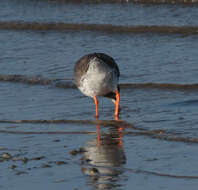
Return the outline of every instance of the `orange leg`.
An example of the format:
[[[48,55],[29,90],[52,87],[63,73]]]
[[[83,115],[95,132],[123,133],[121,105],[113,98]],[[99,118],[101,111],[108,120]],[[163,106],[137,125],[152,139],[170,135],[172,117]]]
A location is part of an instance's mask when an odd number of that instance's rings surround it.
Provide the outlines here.
[[[118,91],[116,91],[116,97],[115,110],[115,116],[118,117],[119,113],[119,105],[120,99],[120,95]]]
[[[94,102],[96,106],[96,117],[97,119],[99,115],[98,112],[98,101],[96,96],[94,96]]]

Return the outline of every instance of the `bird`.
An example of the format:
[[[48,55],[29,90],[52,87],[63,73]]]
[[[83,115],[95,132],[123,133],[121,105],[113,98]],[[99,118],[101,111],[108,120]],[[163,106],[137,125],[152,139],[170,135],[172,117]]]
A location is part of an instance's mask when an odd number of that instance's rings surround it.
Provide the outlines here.
[[[115,105],[115,112],[114,114],[117,119],[119,115],[120,90],[119,85],[119,79],[120,73],[118,65],[112,57],[104,53],[91,53],[86,55],[85,55],[78,60],[75,64],[74,69],[74,73],[75,83],[78,89],[85,95],[94,99],[94,102],[96,106],[96,113],[95,115],[97,119],[99,115],[98,110],[98,106],[99,102],[97,97],[100,96],[112,99],[112,100]]]

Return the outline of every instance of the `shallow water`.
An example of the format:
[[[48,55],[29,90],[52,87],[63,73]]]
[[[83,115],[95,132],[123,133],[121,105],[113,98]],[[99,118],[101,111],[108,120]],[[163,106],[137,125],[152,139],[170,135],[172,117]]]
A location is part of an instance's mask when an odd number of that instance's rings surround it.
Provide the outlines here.
[[[0,106],[0,159],[1,171],[0,178],[1,182],[0,187],[4,189],[31,189],[40,188],[95,189],[153,189],[197,189],[198,182],[197,155],[198,132],[197,127],[198,99],[197,82],[198,39],[197,35],[188,34],[188,35],[164,33],[119,33],[73,30],[19,30],[11,29],[7,30],[1,29],[0,34]],[[117,25],[144,25],[197,26],[197,6],[171,5],[112,4],[71,3],[40,1],[15,1],[0,1],[0,21],[50,22],[110,24]],[[104,52],[114,57],[120,68],[121,106],[120,121],[114,121],[114,104],[108,99],[99,98],[99,110],[100,116],[97,122],[94,117],[95,106],[92,99],[85,97],[75,88],[73,78],[73,69],[75,61],[85,54],[91,52]],[[8,159],[3,158],[3,152],[12,155]],[[84,14],[86,10],[89,14]]]
[[[153,6],[145,4],[119,3],[115,4],[107,3],[87,3],[83,4],[75,3],[67,3],[64,1],[59,0],[55,1],[41,0],[42,1],[34,0],[1,0],[0,15],[0,21],[15,20],[27,21],[48,22],[60,22],[85,23],[99,23],[130,25],[174,25],[178,26],[183,25],[193,25],[197,26],[198,21],[197,20],[198,13],[197,12],[197,6],[177,5],[153,5]]]

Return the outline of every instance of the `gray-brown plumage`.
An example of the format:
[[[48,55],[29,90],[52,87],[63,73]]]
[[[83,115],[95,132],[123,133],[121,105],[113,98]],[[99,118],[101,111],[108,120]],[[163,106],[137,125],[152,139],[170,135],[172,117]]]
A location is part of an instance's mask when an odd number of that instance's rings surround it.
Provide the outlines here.
[[[97,99],[95,98],[98,96],[102,96],[116,100],[116,94],[119,94],[119,88],[118,83],[120,74],[118,66],[113,58],[103,53],[91,53],[93,54],[88,54],[79,59],[76,63],[74,68],[75,82],[80,91],[86,95],[91,97],[94,98],[96,104]]]

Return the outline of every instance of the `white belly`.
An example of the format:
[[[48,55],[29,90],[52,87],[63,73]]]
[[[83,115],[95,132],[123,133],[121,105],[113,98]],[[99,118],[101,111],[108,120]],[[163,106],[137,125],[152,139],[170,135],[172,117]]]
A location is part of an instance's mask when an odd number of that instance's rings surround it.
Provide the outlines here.
[[[80,91],[86,95],[91,97],[98,96],[102,96],[110,92],[117,90],[118,78],[113,70],[110,68],[105,64],[100,62],[100,63],[94,60],[90,63],[90,64],[89,68],[87,72],[84,76],[82,76],[80,83],[80,88],[79,86]]]

